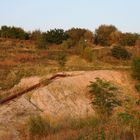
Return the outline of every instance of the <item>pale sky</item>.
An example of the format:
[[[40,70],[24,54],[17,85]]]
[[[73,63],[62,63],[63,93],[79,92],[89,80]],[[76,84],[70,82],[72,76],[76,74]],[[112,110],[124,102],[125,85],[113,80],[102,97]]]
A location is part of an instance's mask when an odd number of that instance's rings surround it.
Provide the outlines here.
[[[28,31],[29,30],[40,29],[44,31],[55,28],[59,28],[68,29],[73,27],[77,27],[89,29],[93,31],[100,25],[103,24],[112,24],[116,26],[119,30],[126,32],[135,32],[140,33],[140,0],[0,0],[0,25],[19,26],[23,28]]]

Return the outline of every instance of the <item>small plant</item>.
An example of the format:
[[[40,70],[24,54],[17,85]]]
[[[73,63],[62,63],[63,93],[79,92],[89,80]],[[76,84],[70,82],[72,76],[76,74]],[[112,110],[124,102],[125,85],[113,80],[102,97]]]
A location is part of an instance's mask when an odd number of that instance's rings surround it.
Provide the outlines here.
[[[103,118],[107,117],[108,118],[112,113],[114,108],[121,105],[120,99],[119,101],[116,96],[119,91],[117,87],[110,82],[108,81],[103,80],[99,78],[97,78],[95,82],[91,82],[90,88],[90,92],[92,96],[92,104],[95,109],[100,117]]]
[[[118,59],[121,59],[126,60],[131,58],[131,54],[124,48],[120,46],[114,46],[112,50],[111,49],[112,56]]]
[[[62,53],[58,55],[58,59],[57,59],[60,66],[60,67],[64,67],[66,63],[67,60],[66,55],[67,54]]]
[[[40,136],[47,135],[49,133],[50,129],[50,123],[48,123],[45,119],[40,116],[35,116],[31,117],[28,124],[29,130],[30,135],[35,136]]]
[[[125,124],[131,123],[129,122],[132,120],[133,116],[130,114],[126,112],[122,113],[120,113],[119,112],[118,117],[122,123],[123,122]]]
[[[129,109],[127,112],[127,110],[124,112],[118,114],[118,117],[120,125],[124,127],[124,128],[127,127],[129,131],[130,134],[131,132],[131,137],[133,138],[130,138],[136,140],[138,139],[136,134],[137,132],[138,130],[139,132],[140,126],[139,128],[140,122],[140,116],[139,118],[140,114],[139,111],[135,110],[136,111]],[[126,132],[126,129],[125,130]]]

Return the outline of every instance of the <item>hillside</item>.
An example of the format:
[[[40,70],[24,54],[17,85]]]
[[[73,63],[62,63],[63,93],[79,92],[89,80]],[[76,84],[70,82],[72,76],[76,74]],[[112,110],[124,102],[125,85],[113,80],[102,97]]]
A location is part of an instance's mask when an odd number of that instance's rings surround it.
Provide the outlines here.
[[[5,104],[0,107],[0,136],[0,140],[5,137],[15,140],[21,139],[22,133],[22,128],[31,115],[40,114],[47,118],[51,118],[51,120],[55,120],[61,121],[66,118],[72,119],[77,118],[79,119],[88,117],[95,116],[95,112],[92,108],[89,93],[88,87],[91,81],[95,81],[96,77],[104,79],[108,81],[111,81],[121,88],[123,92],[118,96],[123,100],[128,97],[132,99],[138,98],[134,95],[134,91],[131,80],[127,73],[119,71],[100,70],[98,71],[86,71],[68,72],[68,74],[72,76],[62,78],[58,78],[48,85],[39,88],[23,95]],[[40,78],[34,77],[33,78],[25,79],[21,81],[18,85],[23,88],[27,88],[36,83],[38,83]],[[16,89],[19,86],[15,86]]]
[[[101,25],[94,33],[86,29],[74,28],[65,31],[62,29],[55,29],[45,32],[37,31],[27,32],[20,28],[10,27],[5,26],[0,28],[0,38],[0,140],[84,140],[136,140],[140,138],[139,128],[140,124],[140,98],[139,94],[140,88],[140,58],[140,46],[139,42],[140,38],[140,34],[130,33],[124,33],[119,31],[115,26],[109,25]]]

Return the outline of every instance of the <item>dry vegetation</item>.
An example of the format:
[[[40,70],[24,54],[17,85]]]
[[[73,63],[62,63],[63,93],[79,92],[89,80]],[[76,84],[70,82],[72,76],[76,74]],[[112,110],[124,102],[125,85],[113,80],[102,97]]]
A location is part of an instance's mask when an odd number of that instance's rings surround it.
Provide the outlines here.
[[[23,78],[35,76],[43,77],[49,74],[66,71],[81,71],[104,70],[118,70],[127,72],[131,75],[131,66],[133,58],[140,57],[140,49],[138,46],[132,48],[128,47],[124,47],[127,51],[131,53],[132,55],[130,59],[118,59],[112,56],[111,47],[107,47],[97,46],[96,45],[103,45],[104,46],[113,45],[109,43],[116,43],[117,40],[112,39],[107,42],[102,42],[100,35],[97,39],[97,44],[92,45],[92,33],[89,31],[78,29],[72,29],[67,31],[70,37],[67,41],[67,35],[62,36],[63,40],[60,37],[60,40],[55,40],[51,34],[51,32],[57,32],[57,30],[46,33],[52,37],[48,40],[49,44],[44,41],[42,37],[43,33],[36,32],[32,33],[32,37],[30,40],[12,39],[0,38],[0,99],[3,99],[10,95],[10,92],[7,92],[20,82]],[[41,116],[32,116],[27,120],[25,124],[21,126],[20,131],[21,138],[24,140],[67,140],[133,140],[137,140],[140,136],[139,130],[140,125],[139,104],[139,100],[136,102],[130,99],[126,99],[123,104],[124,110],[119,114],[112,115],[106,122],[96,117],[80,119],[71,119],[55,121]],[[72,35],[75,30],[82,33],[82,37],[76,37],[77,41]],[[136,85],[137,90],[140,90],[139,82],[130,78],[131,83]],[[9,133],[6,138],[1,137],[0,140],[14,140]],[[133,34],[124,34],[117,32],[118,35],[125,37],[125,35],[133,38]],[[34,40],[35,34],[40,34],[36,37],[40,36],[41,42],[40,44],[39,40]],[[83,42],[83,37],[86,39],[87,43]],[[37,45],[42,46],[39,49]],[[116,32],[117,29],[113,27]],[[135,89],[134,94],[137,93]],[[30,92],[29,94],[28,98],[30,98]],[[138,97],[140,95],[133,95]],[[59,32],[63,32],[61,29]],[[133,45],[134,41],[133,43],[128,45]],[[45,48],[47,43],[47,49]],[[129,90],[124,90],[127,92]]]

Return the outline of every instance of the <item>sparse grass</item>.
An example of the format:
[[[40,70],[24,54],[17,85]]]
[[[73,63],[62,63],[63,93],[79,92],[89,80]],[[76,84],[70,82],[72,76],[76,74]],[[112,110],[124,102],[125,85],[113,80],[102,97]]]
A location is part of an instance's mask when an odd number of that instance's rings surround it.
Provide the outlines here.
[[[31,136],[43,136],[48,135],[49,131],[50,131],[50,127],[51,127],[49,122],[48,122],[40,116],[32,116],[29,121],[28,123],[29,133]]]
[[[41,76],[46,75],[49,73],[61,71],[62,69],[59,69],[59,66],[57,62],[57,58],[60,54],[64,52],[67,56],[67,61],[65,67],[64,66],[63,71],[72,71],[91,70],[110,69],[125,69],[124,65],[117,65],[119,64],[114,65],[100,61],[101,60],[97,57],[95,61],[91,62],[88,62],[80,57],[81,56],[75,55],[75,54],[73,50],[70,51],[66,50],[65,51],[59,50],[53,50],[49,49],[47,50],[29,49],[23,48],[11,47],[7,49],[5,48],[0,48],[1,53],[0,56],[0,74],[1,72],[0,79],[0,85],[1,89],[6,90],[11,88],[15,85],[19,83],[22,78],[33,76]],[[96,56],[100,56],[105,55],[104,53],[98,54],[98,52],[94,52]],[[26,46],[30,44],[27,44],[27,45],[21,44],[22,45]]]
[[[46,70],[44,66],[37,64],[39,65],[33,65],[35,66],[24,64],[26,65],[20,65],[17,67],[10,70],[4,70],[6,69],[1,70],[0,83],[0,85],[1,89],[6,90],[11,88],[15,85],[19,83],[22,78],[33,76],[38,76],[36,75],[40,76],[44,75],[46,72]]]
[[[51,125],[51,122],[48,126],[49,120],[46,125],[46,120],[42,120],[42,118],[38,119],[32,120],[33,122],[29,125],[27,126],[32,126],[34,130],[34,129],[38,131],[33,131],[36,134],[32,133],[34,134],[28,138],[23,139],[26,140],[34,140],[38,139],[43,140],[99,140],[97,139],[106,140],[124,140],[133,139],[133,135],[132,132],[122,126],[121,128],[119,121],[117,118],[111,118],[113,119],[109,121],[105,123],[106,122],[100,122],[100,120],[93,118],[86,118],[82,120],[81,119],[77,120],[72,120],[67,122],[68,123],[62,122],[58,122],[62,124],[55,126]],[[86,122],[83,126],[83,121]],[[45,127],[49,128],[50,129],[47,129],[47,132]],[[70,125],[73,124],[73,126]],[[35,120],[35,124],[34,122]],[[70,122],[72,121],[72,123]],[[43,121],[43,125],[42,123]],[[43,131],[42,129],[43,127]],[[45,135],[44,134],[45,131]],[[75,126],[77,127],[74,127]],[[39,133],[40,132],[42,133]]]
[[[58,123],[53,123],[47,119],[45,119],[40,116],[34,116],[36,117],[31,117],[28,122],[27,126],[29,131],[27,132],[30,134],[30,138],[31,140],[39,138],[42,140],[46,139],[55,140],[56,137],[61,138],[62,140],[66,139],[70,139],[75,140],[74,138],[78,139],[85,138],[87,134],[88,133],[93,131],[99,122],[96,118],[91,118],[79,119],[73,120],[71,119],[67,121],[61,121]]]

